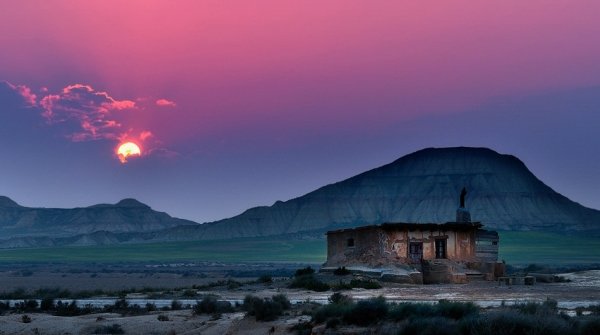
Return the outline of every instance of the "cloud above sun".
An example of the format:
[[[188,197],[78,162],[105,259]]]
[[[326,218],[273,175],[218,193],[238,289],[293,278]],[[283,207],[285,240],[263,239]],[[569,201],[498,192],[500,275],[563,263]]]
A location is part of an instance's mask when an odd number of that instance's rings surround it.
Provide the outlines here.
[[[148,148],[148,152],[158,149],[159,142],[155,137],[153,132],[136,124],[134,120],[152,111],[152,106],[167,107],[176,107],[176,102],[165,99],[156,99],[154,105],[147,105],[147,98],[117,99],[107,92],[96,89],[90,85],[82,84],[72,84],[55,93],[51,93],[45,87],[37,95],[28,87],[24,85],[15,85],[4,81],[5,86],[16,94],[22,97],[24,107],[35,108],[48,127],[60,129],[60,134],[65,138],[73,142],[80,142],[100,140],[106,140],[115,142],[119,145],[125,142],[133,142]]]
[[[74,122],[79,124],[79,129],[66,136],[77,142],[82,141],[104,139],[116,139],[121,135],[123,124],[119,120],[118,112],[131,112],[136,109],[136,105],[134,101],[128,100],[118,100],[113,98],[106,92],[96,90],[88,85],[76,84],[65,87],[60,93],[47,95],[40,99],[40,106],[43,110],[42,116],[46,118],[49,124],[54,124],[66,122]]]

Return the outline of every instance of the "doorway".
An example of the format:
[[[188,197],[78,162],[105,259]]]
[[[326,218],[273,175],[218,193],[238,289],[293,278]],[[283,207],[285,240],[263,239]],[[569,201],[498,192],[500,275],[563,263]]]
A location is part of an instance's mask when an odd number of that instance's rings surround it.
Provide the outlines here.
[[[446,248],[447,242],[446,244],[446,239],[436,239],[435,242],[435,251],[436,259],[445,259],[446,257]]]
[[[409,247],[409,258],[411,263],[421,263],[423,256],[423,243],[421,242],[410,242]]]

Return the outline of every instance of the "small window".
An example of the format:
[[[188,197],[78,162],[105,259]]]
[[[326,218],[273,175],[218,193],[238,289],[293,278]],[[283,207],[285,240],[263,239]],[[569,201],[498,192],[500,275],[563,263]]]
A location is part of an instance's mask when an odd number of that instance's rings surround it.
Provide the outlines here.
[[[492,245],[498,245],[498,241],[494,241],[493,240]]]
[[[446,240],[444,239],[436,239],[435,242],[435,253],[436,259],[445,259],[446,257]]]
[[[347,241],[347,247],[354,247],[354,240],[353,238],[349,238]]]

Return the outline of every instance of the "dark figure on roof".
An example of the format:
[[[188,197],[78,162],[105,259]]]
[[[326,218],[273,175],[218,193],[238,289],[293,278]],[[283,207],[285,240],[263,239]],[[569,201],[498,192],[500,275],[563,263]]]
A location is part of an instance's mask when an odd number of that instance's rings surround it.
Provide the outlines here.
[[[463,187],[463,188],[460,195],[460,208],[465,208],[465,197],[467,193],[467,191],[465,187]]]

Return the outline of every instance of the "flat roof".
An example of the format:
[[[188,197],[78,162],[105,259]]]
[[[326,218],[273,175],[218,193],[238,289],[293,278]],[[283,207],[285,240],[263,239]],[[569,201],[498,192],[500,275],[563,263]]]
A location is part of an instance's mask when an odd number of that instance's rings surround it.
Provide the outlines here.
[[[339,233],[344,232],[373,229],[374,228],[393,229],[424,230],[462,230],[477,229],[484,226],[479,222],[457,222],[435,223],[418,223],[396,222],[386,222],[386,223],[349,228],[345,228],[336,230],[329,231],[325,234]]]

